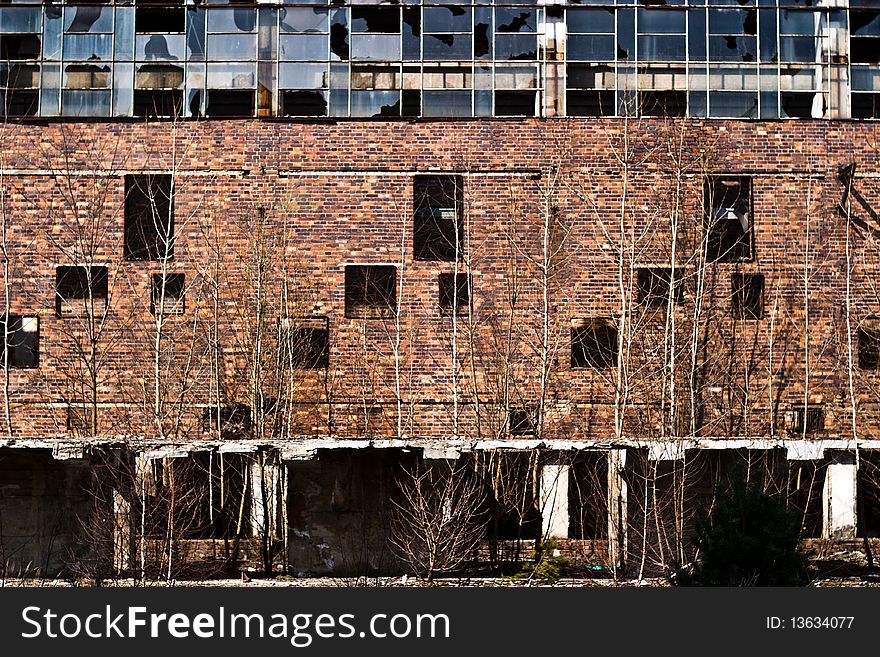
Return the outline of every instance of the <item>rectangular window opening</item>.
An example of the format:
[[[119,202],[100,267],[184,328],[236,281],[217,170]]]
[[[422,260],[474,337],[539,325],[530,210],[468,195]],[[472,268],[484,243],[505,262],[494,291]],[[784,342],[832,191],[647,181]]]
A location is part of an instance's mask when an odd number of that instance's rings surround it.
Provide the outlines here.
[[[287,342],[293,367],[303,369],[327,369],[329,365],[329,319],[325,317],[307,317],[294,319],[288,324],[289,328],[284,332]]]
[[[172,176],[167,174],[127,175],[125,179],[125,226],[124,257],[128,260],[142,260],[146,261],[172,259],[173,255],[174,224],[172,190]]]
[[[151,281],[151,311],[155,316],[161,309],[162,314],[183,314],[185,310],[185,275],[181,273],[152,274]]]
[[[98,302],[94,305],[106,306],[108,294],[108,268],[104,266],[57,266],[56,271],[56,313],[58,317],[78,315],[89,312],[89,302]]]
[[[788,428],[791,435],[805,434],[809,435],[818,433],[824,430],[825,415],[823,406],[808,405],[795,407],[789,412]]]
[[[19,369],[30,369],[39,367],[39,318],[32,316],[23,316],[11,314],[0,320],[0,324],[6,336],[4,357],[10,368]]]
[[[204,408],[202,414],[202,428],[205,433],[211,433],[219,431],[220,438],[225,440],[246,438],[250,435],[252,424],[251,408],[247,404],[234,403],[221,406],[220,408],[214,407]]]
[[[711,176],[704,183],[704,198],[705,218],[707,229],[707,259],[711,262],[736,262],[752,259],[752,243],[753,207],[751,178],[743,176]]]
[[[732,278],[732,310],[734,317],[744,320],[760,320],[764,314],[764,297],[765,277],[761,274],[755,274],[733,273]]]
[[[613,318],[597,318],[584,320],[576,320],[571,330],[571,368],[589,368],[600,369],[616,367],[618,358],[618,326]]]
[[[468,315],[470,307],[470,284],[469,275],[465,273],[440,273],[439,278],[439,301],[441,314],[449,316],[453,314],[455,308],[455,315],[460,316]]]
[[[515,408],[509,410],[508,417],[508,430],[511,435],[534,435],[536,431],[535,420],[536,412],[534,408]]]
[[[867,319],[862,321],[858,329],[857,337],[858,349],[858,365],[860,369],[875,370],[880,369],[880,319]]]
[[[683,298],[683,287],[681,279],[681,269],[676,269],[676,284],[671,286],[673,269],[665,267],[650,267],[637,269],[637,290],[639,303],[654,308],[666,308],[671,293],[673,303],[679,304]]]
[[[349,318],[389,318],[395,316],[397,307],[397,268],[392,265],[346,265],[345,270],[345,316]]]
[[[462,175],[416,175],[413,184],[414,232],[414,260],[455,262],[457,258],[460,260],[464,242],[462,214]]]

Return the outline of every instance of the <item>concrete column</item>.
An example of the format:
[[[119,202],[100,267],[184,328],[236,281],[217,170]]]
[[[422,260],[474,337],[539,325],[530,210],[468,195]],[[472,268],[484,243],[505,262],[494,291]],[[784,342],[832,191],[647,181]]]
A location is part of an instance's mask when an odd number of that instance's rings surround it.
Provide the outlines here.
[[[132,564],[132,548],[131,503],[119,490],[112,491],[113,501],[114,530],[113,537],[113,567],[115,573],[119,574],[130,571]]]
[[[628,492],[624,474],[626,462],[626,449],[610,449],[608,453],[608,475],[609,543],[608,548],[610,561],[617,567],[625,565],[627,550],[627,533],[628,523],[627,500]]]
[[[823,490],[823,534],[826,538],[839,539],[850,539],[855,538],[857,521],[857,507],[856,500],[857,472],[854,453],[848,452],[837,452],[832,454],[826,469],[825,480]]]
[[[256,537],[262,537],[265,530],[272,539],[280,536],[280,529],[277,522],[279,507],[279,499],[282,493],[280,484],[281,476],[281,469],[279,464],[268,460],[265,456],[257,455],[257,459],[250,465],[251,485],[251,534]]]
[[[546,538],[569,538],[569,501],[568,497],[570,465],[546,464],[541,467],[541,494],[542,536]]]

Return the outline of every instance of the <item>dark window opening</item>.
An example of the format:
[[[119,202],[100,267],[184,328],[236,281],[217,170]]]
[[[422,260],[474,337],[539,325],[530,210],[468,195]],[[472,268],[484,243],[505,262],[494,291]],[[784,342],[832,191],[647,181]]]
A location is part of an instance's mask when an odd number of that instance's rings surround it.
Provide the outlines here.
[[[108,268],[104,266],[57,266],[56,271],[56,313],[59,317],[77,313],[75,301],[83,301],[87,310],[90,300],[106,303],[108,295]]]
[[[857,525],[859,537],[875,537],[880,536],[880,450],[863,450],[860,454],[860,459],[857,477],[857,489],[856,493],[857,505]]]
[[[153,274],[151,280],[151,313],[156,314],[161,310],[163,314],[183,314],[185,310],[185,275],[181,273],[173,273],[171,274]]]
[[[567,107],[567,114],[571,116],[614,116],[616,108],[615,92],[607,90],[569,90],[566,97]]]
[[[12,91],[6,90],[3,96],[5,115],[10,116],[36,116],[38,109],[38,90],[28,90]]]
[[[217,408],[218,407],[205,408],[202,413],[202,428],[205,433],[213,433],[219,431],[220,438],[224,440],[248,438],[250,434],[252,425],[251,409],[248,405],[235,403]]]
[[[183,33],[185,29],[185,11],[183,7],[178,8],[156,7],[143,6],[138,2],[135,8],[135,32],[140,33]]]
[[[16,315],[8,315],[0,321],[0,325],[6,337],[5,344],[4,358],[10,368],[19,368],[26,369],[39,367],[39,321],[37,317],[27,317]]]
[[[568,483],[569,515],[569,538],[584,540],[607,540],[608,524],[607,492],[608,488],[608,458],[606,454],[595,452],[580,453],[571,464]]]
[[[672,268],[657,267],[643,268],[637,270],[637,282],[638,302],[649,307],[660,308],[666,307],[671,293],[673,303],[680,303],[683,298],[683,287],[681,279],[681,270],[677,268],[675,286],[671,285],[673,272]]]
[[[462,177],[453,175],[420,175],[414,177],[413,188],[414,226],[414,260],[455,262],[463,247],[462,196]]]
[[[874,93],[853,93],[851,99],[851,108],[852,118],[861,119],[873,119],[880,118],[880,94]]]
[[[281,91],[281,112],[283,116],[326,116],[328,113],[328,105],[325,93],[320,91],[304,90],[295,91],[289,90]]]
[[[821,432],[824,428],[825,414],[822,406],[794,407],[790,412],[789,423],[789,431],[792,435],[805,434],[809,435]]]
[[[858,365],[860,369],[868,369],[873,370],[880,369],[880,320],[870,319],[862,322],[858,329],[857,339],[858,343]]]
[[[467,315],[470,307],[469,284],[469,275],[464,273],[440,273],[439,278],[439,301],[442,315],[453,315],[453,307],[457,316]]]
[[[41,52],[41,39],[39,35],[35,34],[3,34],[0,40],[0,56],[4,61],[13,60],[20,60],[39,59]]]
[[[383,33],[396,33],[401,31],[400,16],[400,10],[395,7],[366,7],[354,5],[351,9],[352,32]]]
[[[345,269],[345,316],[351,318],[386,318],[395,316],[397,305],[397,267],[390,265],[347,265]]]
[[[822,495],[826,466],[825,462],[799,461],[788,461],[788,506],[797,512],[801,518],[802,538],[821,538],[823,524]]]
[[[421,116],[421,93],[417,90],[403,90],[401,93],[401,116]]]
[[[181,115],[183,108],[183,90],[177,89],[142,90],[135,89],[134,94],[134,116],[153,119],[162,118],[173,118]]]
[[[87,405],[80,403],[69,404],[66,409],[66,416],[65,425],[68,432],[74,433],[80,435],[88,435],[92,433],[92,419],[93,413],[97,421],[97,408],[92,405]]]
[[[534,435],[536,430],[535,423],[535,409],[518,408],[520,409],[510,409],[508,416],[508,432],[512,435]]]
[[[172,176],[167,174],[147,174],[143,175],[126,175],[125,184],[124,257],[129,260],[160,260],[173,258],[174,221],[173,210]]]
[[[661,117],[683,116],[687,116],[687,95],[685,91],[641,91],[638,96],[639,102],[639,111],[641,115]]]
[[[734,317],[744,320],[758,320],[764,317],[764,295],[765,279],[762,274],[753,274],[733,273],[732,278],[732,310]]]
[[[222,90],[212,89],[207,91],[207,103],[205,114],[209,117],[248,117],[253,116],[255,104],[255,94],[253,90]]]
[[[618,358],[618,328],[613,319],[606,318],[581,321],[571,329],[571,368],[594,368],[599,369],[616,367]]]
[[[147,564],[161,563],[163,546],[171,525],[176,536],[184,540],[231,538],[251,535],[251,515],[240,510],[250,508],[252,496],[251,486],[248,482],[251,457],[241,454],[203,451],[194,453],[187,457],[148,460],[140,476],[144,477],[144,533],[146,537],[160,540],[148,542],[145,547]],[[136,495],[134,513],[139,514],[141,501]]]
[[[707,259],[711,262],[735,262],[752,258],[752,187],[750,178],[741,176],[712,176],[707,179],[704,185],[704,204],[707,229]]]
[[[535,110],[536,91],[496,91],[494,96],[495,100],[495,116],[535,116]]]
[[[780,93],[782,112],[781,118],[812,118],[812,110],[815,94],[811,92],[788,92],[784,91]]]
[[[327,317],[298,318],[287,334],[290,353],[293,367],[304,369],[326,369],[329,365],[329,321]]]

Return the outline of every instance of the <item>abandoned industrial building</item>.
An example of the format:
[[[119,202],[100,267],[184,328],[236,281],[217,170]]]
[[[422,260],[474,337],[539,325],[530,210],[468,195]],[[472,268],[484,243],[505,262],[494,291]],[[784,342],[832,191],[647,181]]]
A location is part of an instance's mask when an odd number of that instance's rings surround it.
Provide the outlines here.
[[[511,0],[238,2],[151,0],[46,3],[6,0],[0,4],[0,253],[4,340],[0,410],[0,560],[3,576],[180,578],[252,568],[300,576],[504,569],[548,539],[573,562],[640,577],[687,561],[695,514],[712,504],[718,482],[741,470],[800,514],[803,538],[812,545],[853,545],[870,552],[880,528],[880,2],[873,0]]]

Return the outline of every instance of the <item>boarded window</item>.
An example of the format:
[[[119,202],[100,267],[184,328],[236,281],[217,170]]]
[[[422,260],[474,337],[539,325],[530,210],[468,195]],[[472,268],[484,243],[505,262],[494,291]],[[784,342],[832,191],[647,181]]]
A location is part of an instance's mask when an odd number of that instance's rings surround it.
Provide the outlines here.
[[[58,266],[56,270],[56,314],[60,316],[78,315],[88,311],[91,303],[96,311],[98,305],[105,306],[108,294],[108,268],[104,266]]]
[[[683,288],[681,280],[680,269],[676,270],[676,280],[675,285],[671,286],[673,268],[657,267],[643,268],[637,270],[638,302],[649,307],[660,308],[666,307],[671,293],[673,303],[680,303],[683,297]]]
[[[577,320],[571,328],[571,368],[608,368],[617,366],[618,352],[618,329],[614,320],[609,318],[599,318],[599,319]]]
[[[397,300],[397,267],[390,265],[347,265],[345,269],[345,316],[351,318],[371,318],[392,317],[396,314]]]
[[[39,325],[37,317],[26,317],[18,315],[7,315],[0,324],[6,336],[4,357],[10,368],[36,368],[39,364]]]
[[[173,235],[174,227],[172,189],[172,177],[166,174],[150,175],[126,175],[125,180],[125,232],[124,257],[129,260],[161,260],[173,257]]]
[[[711,262],[734,262],[752,258],[752,201],[751,178],[739,176],[712,176],[707,179],[704,186],[704,203],[707,232],[707,259]]]
[[[788,414],[788,428],[790,433],[794,435],[803,434],[814,434],[820,432],[824,429],[825,414],[823,406],[814,406],[799,406],[792,409]]]
[[[160,311],[164,314],[183,314],[185,310],[185,275],[181,273],[171,274],[153,274],[151,280],[151,313],[156,314]]]
[[[746,320],[760,320],[764,314],[764,286],[765,280],[763,274],[753,274],[733,273],[732,278],[732,312],[735,318]]]
[[[325,316],[294,319],[284,333],[287,338],[288,346],[293,367],[304,369],[326,369],[329,364],[329,320]]]
[[[414,223],[414,256],[415,260],[455,262],[463,247],[463,232],[461,205],[462,177],[454,175],[419,175],[414,178],[413,189]]]
[[[880,369],[880,320],[876,319],[870,319],[862,322],[858,329],[858,366],[862,369],[869,369],[873,370]]]
[[[467,315],[470,308],[470,294],[469,275],[464,273],[440,273],[439,278],[439,302],[442,315],[452,315],[455,308],[455,315]]]

